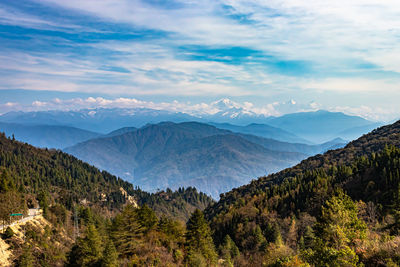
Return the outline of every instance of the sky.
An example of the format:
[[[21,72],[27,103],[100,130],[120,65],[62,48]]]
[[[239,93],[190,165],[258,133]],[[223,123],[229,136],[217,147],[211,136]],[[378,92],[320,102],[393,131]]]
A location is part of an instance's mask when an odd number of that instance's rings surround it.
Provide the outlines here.
[[[248,0],[145,0],[17,0],[2,0],[0,4],[0,113],[16,110],[76,109],[91,107],[146,107],[194,112],[216,113],[215,104],[218,99],[229,99],[241,107],[260,114],[277,116],[290,112],[323,109],[361,116],[372,120],[390,121],[400,117],[400,2],[396,0]]]

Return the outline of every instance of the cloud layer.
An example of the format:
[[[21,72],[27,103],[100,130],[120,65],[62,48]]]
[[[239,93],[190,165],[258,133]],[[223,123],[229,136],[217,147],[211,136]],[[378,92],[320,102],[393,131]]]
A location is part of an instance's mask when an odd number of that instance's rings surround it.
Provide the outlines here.
[[[375,116],[386,116],[396,111],[400,97],[400,50],[397,45],[400,37],[400,1],[356,0],[348,1],[340,0],[328,2],[320,0],[206,0],[202,1],[180,0],[163,1],[149,0],[68,0],[21,0],[0,3],[0,89],[52,90],[56,91],[114,95],[113,99],[122,96],[151,96],[176,98],[182,103],[190,99],[200,105],[200,101],[195,101],[196,97],[209,98],[207,102],[226,96],[243,99],[253,99],[254,105],[262,109],[274,102],[284,102],[288,99],[298,99],[301,103],[319,102],[322,108],[347,107],[351,110],[359,110],[360,116],[369,106],[372,112],[381,112]],[[9,105],[0,100],[0,105]]]
[[[36,100],[30,103],[8,102],[4,104],[0,104],[0,114],[12,111],[26,111],[71,110],[106,108],[145,109],[150,109],[181,113],[185,113],[197,117],[205,117],[219,113],[234,117],[238,114],[254,116],[262,116],[266,117],[273,116],[279,116],[290,113],[316,111],[321,109],[322,105],[316,102],[300,103],[293,100],[269,103],[259,106],[247,101],[241,102],[236,102],[226,98],[207,103],[203,102],[197,103],[183,102],[175,100],[170,102],[158,102],[139,100],[135,98],[128,98],[124,97],[116,98],[92,97],[83,98],[79,98],[63,99],[57,98],[47,101],[42,101]],[[342,112],[346,114],[359,116],[372,121],[389,121],[398,118],[398,110],[394,109],[388,109],[374,108],[367,106],[354,107],[344,106],[331,106],[323,108],[329,111],[334,112]]]

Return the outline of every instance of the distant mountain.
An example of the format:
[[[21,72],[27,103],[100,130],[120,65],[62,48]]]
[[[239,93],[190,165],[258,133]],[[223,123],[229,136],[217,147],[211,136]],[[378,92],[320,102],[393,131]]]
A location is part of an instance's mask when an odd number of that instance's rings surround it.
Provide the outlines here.
[[[14,135],[15,139],[31,144],[38,147],[43,147],[51,148],[62,149],[87,140],[101,136],[101,134],[85,130],[80,129],[73,127],[64,126],[44,125],[27,125],[12,123],[6,123],[0,122],[0,132],[4,132],[8,136]]]
[[[104,135],[108,137],[120,135],[126,133],[131,132],[137,130],[137,128],[135,127],[124,127],[119,129],[118,129],[111,132],[106,135]]]
[[[325,152],[329,150],[333,150],[345,147],[346,144],[350,142],[341,138],[336,138],[332,140],[321,144],[319,145],[321,148],[321,152]]]
[[[0,116],[0,121],[25,124],[66,125],[92,131],[99,132],[105,134],[117,129],[128,126],[139,127],[149,123],[156,123],[164,121],[170,121],[179,122],[196,120],[196,118],[190,115],[182,113],[141,108],[129,109],[112,108],[114,109],[96,108],[98,109],[84,109],[77,111],[60,111],[56,110],[52,111],[26,112],[10,112]]]
[[[295,152],[302,153],[308,156],[310,156],[321,153],[328,151],[326,150],[341,148],[345,146],[348,142],[340,138],[337,138],[327,142],[321,144],[315,145],[311,145],[299,143],[291,143],[283,142],[272,139],[264,138],[257,136],[245,134],[238,134],[242,137],[249,141],[260,145],[270,150],[278,151]]]
[[[348,136],[339,134],[348,129],[358,129],[354,127],[359,127],[358,133],[361,134],[367,133],[369,129],[366,125],[372,125],[372,122],[356,116],[350,116],[340,112],[330,112],[321,110],[314,112],[305,112],[289,114],[280,117],[268,119],[266,123],[272,126],[277,127],[297,135],[308,140],[318,143],[325,142],[334,138],[339,137],[347,139]]]
[[[210,113],[193,111],[188,113],[142,108],[110,108],[84,109],[76,111],[50,111],[28,112],[10,112],[0,116],[0,122],[27,124],[64,125],[106,134],[117,129],[125,127],[134,127],[138,128],[150,123],[154,124],[164,121],[171,121],[176,123],[194,121],[205,123],[214,123],[217,127],[237,132],[259,136],[287,142],[304,143],[322,143],[338,137],[348,140],[358,137],[368,132],[371,128],[380,125],[356,116],[350,116],[337,112],[319,111],[288,114],[280,117],[269,117],[264,114],[259,114],[228,99],[222,99],[210,104]]]
[[[295,143],[303,143],[305,144],[310,142],[291,133],[276,127],[271,126],[266,124],[260,124],[254,123],[243,126],[235,125],[227,123],[213,123],[209,123],[209,124],[221,129],[225,129],[229,130],[233,132],[248,134],[254,135],[262,137],[276,140],[284,142]]]
[[[210,121],[218,123],[230,123],[240,125],[247,125],[251,123],[263,123],[267,117],[263,114],[258,114],[248,109],[243,108],[242,106],[235,102],[229,99],[225,98],[211,103],[210,106],[219,111],[212,114],[202,114],[201,118],[206,121]]]
[[[347,140],[354,140],[358,138],[362,135],[367,133],[383,125],[382,123],[374,123],[370,124],[356,127],[353,127],[340,132],[336,135]]]
[[[248,182],[250,177],[261,176],[293,165],[306,157],[303,153],[293,152],[272,151],[259,144],[251,142],[245,138],[226,130],[222,130],[210,125],[194,122],[181,123],[177,124],[169,122],[146,126],[140,129],[116,136],[93,139],[65,149],[69,153],[102,169],[107,170],[128,180],[146,190],[162,189],[168,187],[173,188],[192,186],[217,198],[219,194],[232,188]]]

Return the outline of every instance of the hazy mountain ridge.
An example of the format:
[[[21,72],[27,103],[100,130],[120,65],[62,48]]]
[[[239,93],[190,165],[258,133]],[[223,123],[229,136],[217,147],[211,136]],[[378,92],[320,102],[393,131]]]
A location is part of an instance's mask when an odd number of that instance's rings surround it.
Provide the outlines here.
[[[338,133],[337,136],[338,136],[347,140],[354,140],[358,138],[362,132],[367,133],[379,127],[383,126],[383,123],[382,123],[376,122],[378,123],[374,123],[360,126],[349,128]]]
[[[194,122],[176,124],[168,122],[154,125],[149,125],[135,131],[112,137],[104,137],[87,141],[66,149],[65,151],[101,168],[123,177],[147,190],[185,185],[195,186],[204,191],[210,193],[215,197],[233,187],[248,182],[250,177],[258,176],[278,170],[291,165],[306,157],[304,153],[290,152],[279,152],[270,150],[261,145],[249,141],[237,134],[205,124]]]
[[[215,123],[211,122],[209,124],[221,129],[225,129],[234,132],[254,135],[262,137],[276,140],[284,142],[295,143],[302,143],[306,144],[310,143],[309,141],[299,137],[291,133],[281,129],[266,124],[262,124],[254,123],[243,126],[235,125],[227,123]]]
[[[274,118],[269,118],[266,123],[272,126],[277,127],[297,135],[308,140],[318,143],[325,142],[337,137],[346,137],[340,134],[347,129],[353,129],[352,137],[358,137],[368,132],[371,128],[361,128],[365,126],[374,124],[372,122],[357,116],[350,116],[340,112],[330,112],[322,110],[312,112],[304,112],[289,114]],[[358,129],[354,127],[361,127]]]
[[[137,130],[139,128],[133,127],[125,127],[118,129],[111,132],[105,135],[104,136],[104,137],[108,137],[115,136],[130,132]]]
[[[4,132],[8,137],[13,135],[16,139],[33,145],[39,147],[43,147],[51,148],[62,149],[75,144],[91,139],[101,136],[101,134],[73,127],[66,126],[48,125],[40,125],[26,124],[8,123],[0,122],[0,132]]]
[[[163,121],[181,122],[194,121],[205,123],[216,123],[216,126],[237,132],[265,137],[287,142],[306,143],[322,143],[338,137],[350,140],[368,132],[372,128],[380,125],[358,117],[346,115],[342,113],[323,111],[295,113],[284,115],[280,117],[270,117],[245,110],[234,103],[219,101],[215,106],[222,111],[213,114],[173,112],[171,111],[142,108],[116,108],[108,109],[104,108],[90,109],[84,109],[76,111],[50,111],[28,112],[10,112],[0,116],[0,121],[12,123],[27,124],[65,125],[105,134],[124,127],[141,127],[149,123],[159,123]]]
[[[264,138],[257,136],[246,134],[237,134],[249,141],[261,145],[270,150],[278,151],[295,152],[302,153],[308,155],[308,156],[317,154],[322,153],[330,149],[344,147],[348,142],[345,140],[339,138],[317,145],[311,145],[299,143],[293,143],[283,142],[272,139]]]
[[[140,127],[148,123],[157,123],[163,121],[174,121],[178,122],[194,120],[194,117],[184,113],[150,109],[144,108],[136,108],[132,109],[124,108],[112,108],[108,109],[104,108],[97,108],[95,109],[84,109],[76,111],[63,111],[59,110],[30,112],[10,112],[0,116],[0,121],[5,122],[11,122],[25,124],[32,124],[65,125],[80,128],[91,131],[99,132],[105,134],[120,128],[129,126]]]

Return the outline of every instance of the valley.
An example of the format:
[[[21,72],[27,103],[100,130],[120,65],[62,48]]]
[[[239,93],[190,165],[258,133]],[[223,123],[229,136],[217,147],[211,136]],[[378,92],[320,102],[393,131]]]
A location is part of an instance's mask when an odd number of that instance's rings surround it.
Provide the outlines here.
[[[188,117],[197,121],[180,122],[184,117],[176,118],[174,114],[147,110],[102,109],[91,112],[86,110],[71,112],[54,111],[33,113],[11,113],[0,116],[0,121],[8,121],[0,123],[0,130],[17,139],[41,147],[61,149],[101,169],[123,178],[144,190],[154,192],[168,188],[175,189],[192,186],[218,200],[220,194],[247,183],[256,177],[263,176],[292,166],[310,156],[332,149],[343,147],[348,141],[337,137],[325,143],[316,144],[284,130],[264,124],[249,123],[246,127],[227,123],[203,123],[200,118]],[[334,113],[318,113],[310,112],[309,121],[325,120],[329,115],[333,120],[338,116],[343,120],[347,119],[350,126],[355,118]],[[92,132],[67,125],[69,124],[84,128],[92,125],[95,129],[110,122],[123,127],[104,133]],[[175,122],[148,123],[140,127],[141,123],[149,119],[149,113],[156,120],[162,120],[166,116]],[[336,129],[338,133],[346,131],[346,127]],[[359,117],[359,124],[368,123]],[[300,114],[305,121],[307,114]],[[49,126],[45,123],[55,123]],[[284,116],[281,120],[288,120]],[[280,118],[272,118],[276,121]],[[324,132],[320,138],[324,138]]]

